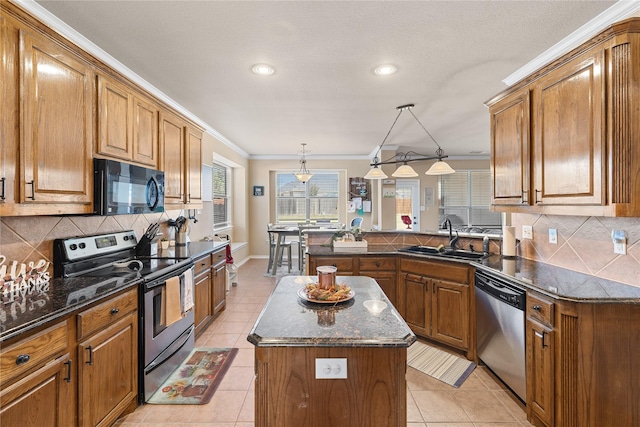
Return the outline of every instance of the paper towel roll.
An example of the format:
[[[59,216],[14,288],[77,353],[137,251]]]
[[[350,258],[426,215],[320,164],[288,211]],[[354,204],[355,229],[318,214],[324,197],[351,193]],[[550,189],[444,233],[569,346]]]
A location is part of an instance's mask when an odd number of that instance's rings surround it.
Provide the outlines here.
[[[517,259],[506,259],[502,260],[502,272],[510,276],[514,276],[515,278],[517,263]]]
[[[516,256],[516,248],[515,227],[511,226],[503,226],[502,247],[502,255],[506,257],[512,257]]]

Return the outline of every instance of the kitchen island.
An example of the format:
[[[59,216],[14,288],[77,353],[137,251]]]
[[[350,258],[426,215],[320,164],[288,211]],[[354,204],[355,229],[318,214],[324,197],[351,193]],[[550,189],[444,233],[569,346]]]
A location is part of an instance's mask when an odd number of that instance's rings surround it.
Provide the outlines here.
[[[348,285],[355,294],[350,300],[332,304],[311,303],[299,296],[298,291],[306,285],[318,281],[316,276],[289,276],[283,278],[272,293],[250,333],[248,339],[255,347],[256,382],[255,389],[255,425],[259,427],[316,427],[345,426],[374,427],[406,426],[406,349],[417,339],[374,280],[370,278],[338,276],[335,282]],[[366,308],[371,304],[387,304],[383,309]]]

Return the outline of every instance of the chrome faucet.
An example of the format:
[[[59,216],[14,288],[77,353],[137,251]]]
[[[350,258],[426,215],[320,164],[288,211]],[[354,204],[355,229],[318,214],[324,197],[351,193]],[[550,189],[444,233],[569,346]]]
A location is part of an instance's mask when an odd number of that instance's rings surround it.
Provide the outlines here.
[[[453,234],[452,225],[450,219],[447,218],[444,222],[443,224],[443,228],[446,229],[448,228],[449,234],[449,247],[455,252],[459,238],[458,230],[457,232],[456,230],[456,235],[454,238]]]

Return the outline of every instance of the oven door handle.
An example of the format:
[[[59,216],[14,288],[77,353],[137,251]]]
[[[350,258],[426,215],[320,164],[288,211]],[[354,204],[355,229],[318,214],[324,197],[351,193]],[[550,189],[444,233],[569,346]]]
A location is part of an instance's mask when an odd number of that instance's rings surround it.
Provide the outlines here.
[[[163,363],[164,361],[168,359],[181,349],[182,347],[189,339],[194,333],[195,328],[192,324],[188,330],[179,337],[168,347],[164,350],[152,361],[146,366],[144,370],[145,374],[147,374]]]

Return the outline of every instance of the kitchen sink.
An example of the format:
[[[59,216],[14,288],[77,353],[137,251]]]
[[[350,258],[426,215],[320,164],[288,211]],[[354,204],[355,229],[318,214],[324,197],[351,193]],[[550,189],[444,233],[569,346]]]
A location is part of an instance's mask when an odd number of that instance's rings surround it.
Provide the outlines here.
[[[416,245],[401,249],[398,251],[416,254],[430,255],[445,258],[472,260],[480,260],[488,256],[480,252],[475,252],[464,250],[453,250],[446,248],[439,250],[435,247],[429,246]]]

